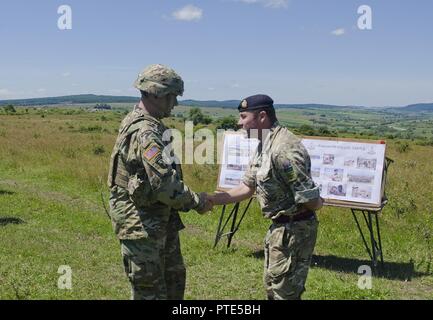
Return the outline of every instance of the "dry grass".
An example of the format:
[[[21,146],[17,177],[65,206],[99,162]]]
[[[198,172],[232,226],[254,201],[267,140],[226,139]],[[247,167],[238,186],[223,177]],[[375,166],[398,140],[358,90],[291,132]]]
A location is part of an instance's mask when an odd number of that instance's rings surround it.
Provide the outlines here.
[[[94,113],[60,108],[44,111],[30,110],[30,114],[0,115],[0,217],[20,219],[25,223],[0,225],[0,299],[128,299],[128,284],[122,270],[118,245],[101,203],[101,187],[106,200],[108,195],[105,185],[110,154],[123,112]],[[320,211],[320,228],[315,261],[309,277],[305,299],[431,299],[433,280],[431,266],[433,227],[432,215],[433,197],[433,166],[431,161],[433,148],[410,144],[410,149],[402,153],[396,141],[388,141],[388,156],[396,161],[390,168],[388,191],[389,203],[381,216],[382,236],[387,272],[381,277],[374,277],[372,290],[359,290],[357,268],[369,260],[349,210],[329,207]],[[192,212],[182,215],[187,228],[182,234],[183,250],[188,270],[187,299],[261,299],[265,297],[261,282],[262,266],[261,243],[269,223],[262,218],[257,204],[253,203],[252,207],[235,237],[232,249],[211,249],[221,208],[216,208],[211,216],[199,216]],[[183,169],[186,182],[196,191],[212,191],[216,183],[218,165],[185,165]],[[63,264],[70,264],[75,272],[74,288],[70,293],[57,289],[57,267]],[[182,123],[175,118],[166,122],[169,126],[181,128]]]

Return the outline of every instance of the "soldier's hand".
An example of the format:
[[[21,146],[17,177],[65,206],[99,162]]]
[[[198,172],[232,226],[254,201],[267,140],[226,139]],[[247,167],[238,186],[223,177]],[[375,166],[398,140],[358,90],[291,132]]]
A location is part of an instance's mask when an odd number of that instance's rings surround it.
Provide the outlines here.
[[[209,197],[206,193],[201,193],[204,195],[205,199],[205,203],[204,207],[199,210],[195,210],[200,214],[203,214],[207,212],[212,210],[213,206],[213,203]]]

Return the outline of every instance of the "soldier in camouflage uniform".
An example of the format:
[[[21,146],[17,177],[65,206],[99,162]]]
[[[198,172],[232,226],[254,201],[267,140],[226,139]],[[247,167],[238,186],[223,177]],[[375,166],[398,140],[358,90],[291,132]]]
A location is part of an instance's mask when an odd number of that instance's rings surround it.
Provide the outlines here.
[[[322,206],[322,201],[319,190],[311,178],[311,165],[309,156],[300,139],[286,128],[280,126],[276,118],[272,99],[265,95],[256,95],[244,99],[239,106],[240,116],[239,124],[250,134],[256,132],[260,141],[258,149],[252,160],[241,185],[227,192],[214,194],[211,199],[214,204],[225,204],[235,202],[239,202],[252,196],[255,192],[265,218],[271,219],[272,223],[265,238],[264,245],[265,258],[264,267],[264,283],[268,299],[275,300],[292,300],[300,298],[305,289],[305,284],[317,236],[318,222],[314,211]]]
[[[110,214],[114,230],[120,242],[125,270],[132,287],[132,299],[183,299],[185,284],[185,268],[181,254],[178,231],[184,228],[178,212],[193,209],[201,213],[209,209],[211,203],[206,200],[206,195],[196,193],[183,183],[180,164],[172,164],[167,161],[170,157],[165,153],[168,142],[163,141],[162,135],[167,129],[159,119],[170,115],[171,110],[177,103],[176,97],[183,94],[183,81],[173,70],[161,65],[151,65],[140,74],[134,85],[143,94],[140,103],[122,121],[117,139],[112,153],[108,181],[110,192]]]

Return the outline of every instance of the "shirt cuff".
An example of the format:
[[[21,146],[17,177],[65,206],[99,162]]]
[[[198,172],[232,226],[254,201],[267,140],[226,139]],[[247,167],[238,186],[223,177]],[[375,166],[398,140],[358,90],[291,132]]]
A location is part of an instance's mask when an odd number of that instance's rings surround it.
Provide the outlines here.
[[[313,200],[320,198],[320,191],[319,187],[314,187],[313,189],[309,189],[295,192],[295,203],[300,204],[306,203]]]

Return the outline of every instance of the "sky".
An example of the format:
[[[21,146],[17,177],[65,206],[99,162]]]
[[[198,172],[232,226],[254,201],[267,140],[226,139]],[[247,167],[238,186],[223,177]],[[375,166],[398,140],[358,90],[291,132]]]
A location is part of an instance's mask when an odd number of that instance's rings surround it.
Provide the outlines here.
[[[261,93],[270,95],[276,103],[314,103],[368,106],[402,106],[415,103],[433,102],[433,1],[429,0],[319,0],[126,0],[122,1],[46,0],[42,1],[4,0],[0,2],[0,100],[90,93],[97,94],[138,96],[138,92],[132,85],[139,72],[149,64],[160,63],[175,69],[185,81],[185,93],[181,99],[214,100],[239,100],[250,95]],[[70,9],[70,21],[59,8],[66,4]],[[371,15],[366,11],[357,12],[361,5],[371,9]]]

